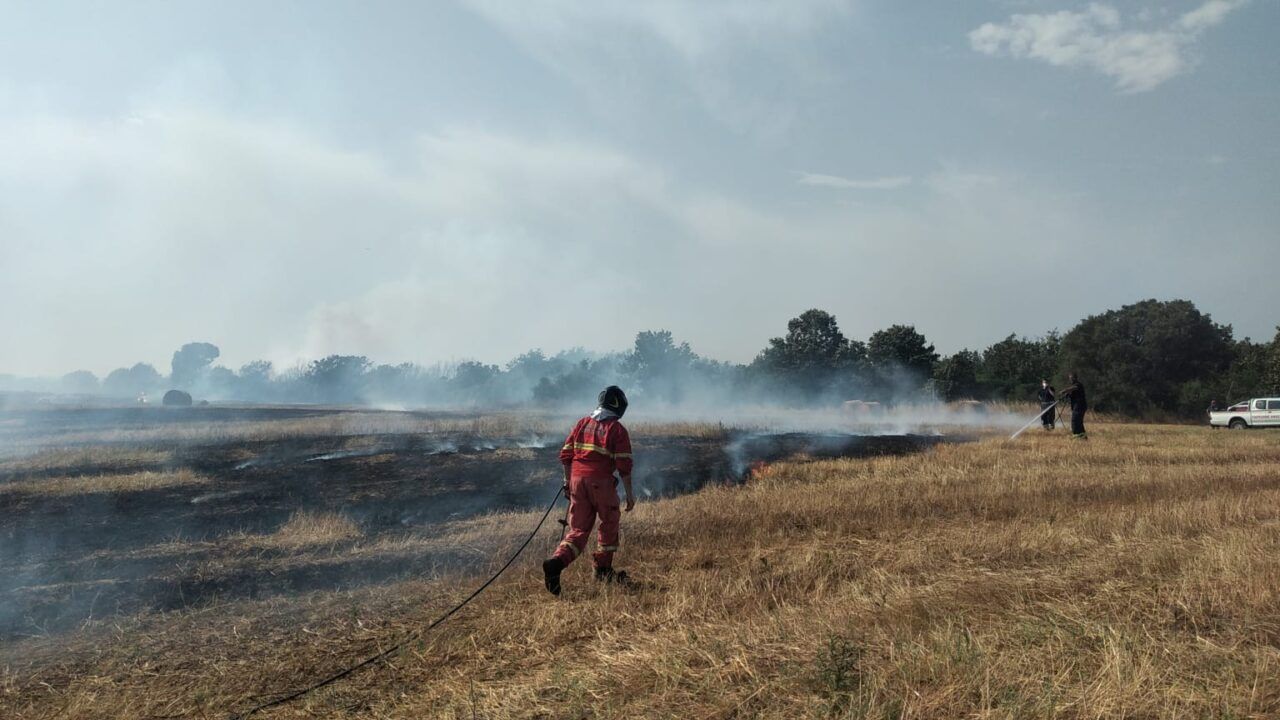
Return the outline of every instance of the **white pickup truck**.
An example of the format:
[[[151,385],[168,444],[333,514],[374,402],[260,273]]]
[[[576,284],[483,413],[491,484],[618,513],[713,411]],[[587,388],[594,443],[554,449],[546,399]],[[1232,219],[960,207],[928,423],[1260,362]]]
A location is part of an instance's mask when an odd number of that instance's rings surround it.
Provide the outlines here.
[[[1214,427],[1226,427],[1232,429],[1243,429],[1253,427],[1280,427],[1280,398],[1257,398],[1235,404],[1224,410],[1210,412],[1210,425]]]

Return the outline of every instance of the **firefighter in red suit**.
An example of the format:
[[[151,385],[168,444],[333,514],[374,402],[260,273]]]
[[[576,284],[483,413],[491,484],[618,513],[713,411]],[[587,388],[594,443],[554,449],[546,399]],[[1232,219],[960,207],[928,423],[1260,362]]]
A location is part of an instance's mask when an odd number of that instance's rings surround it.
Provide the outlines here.
[[[569,503],[569,531],[552,556],[543,562],[545,585],[552,594],[560,595],[560,573],[585,550],[594,522],[599,518],[596,552],[592,555],[596,579],[605,582],[627,584],[626,573],[615,571],[612,566],[613,556],[619,545],[620,504],[617,489],[619,475],[625,494],[625,511],[630,512],[636,504],[632,487],[632,452],[628,431],[619,421],[627,407],[627,400],[621,388],[610,386],[600,393],[598,407],[592,414],[578,421],[560,452]]]

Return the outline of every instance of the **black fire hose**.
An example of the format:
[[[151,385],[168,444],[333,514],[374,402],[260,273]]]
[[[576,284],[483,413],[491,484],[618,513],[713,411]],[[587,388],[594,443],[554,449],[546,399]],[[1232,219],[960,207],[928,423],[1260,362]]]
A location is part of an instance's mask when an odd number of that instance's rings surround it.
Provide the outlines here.
[[[382,660],[409,644],[415,641],[442,623],[461,609],[493,583],[509,568],[532,541],[548,518],[565,489],[561,487],[558,491],[534,529],[517,550],[497,572],[462,601],[424,628],[413,632],[399,642],[384,650],[338,672],[332,674],[306,687],[289,693],[279,698],[253,707],[245,711],[231,715],[229,720],[241,720],[269,708],[281,706],[338,681],[366,667]]]

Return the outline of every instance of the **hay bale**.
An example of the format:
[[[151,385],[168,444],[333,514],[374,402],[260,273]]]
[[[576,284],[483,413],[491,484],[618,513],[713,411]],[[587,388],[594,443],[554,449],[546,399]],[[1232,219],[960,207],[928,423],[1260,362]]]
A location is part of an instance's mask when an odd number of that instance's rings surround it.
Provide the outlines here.
[[[850,400],[842,403],[841,408],[843,413],[849,416],[856,417],[871,417],[880,415],[883,411],[883,407],[881,403],[876,401]]]
[[[171,389],[165,393],[162,399],[162,404],[167,407],[190,407],[193,401],[191,395],[183,391],[175,389]]]

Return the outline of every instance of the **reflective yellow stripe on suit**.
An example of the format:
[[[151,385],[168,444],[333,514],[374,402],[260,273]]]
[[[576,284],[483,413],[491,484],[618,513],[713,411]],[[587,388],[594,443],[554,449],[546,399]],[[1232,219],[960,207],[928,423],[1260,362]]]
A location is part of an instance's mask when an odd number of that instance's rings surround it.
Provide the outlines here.
[[[614,453],[601,446],[589,443],[573,443],[572,445],[566,444],[563,449],[567,449],[571,448],[576,451],[579,450],[598,453],[608,457],[618,457]],[[621,456],[630,457],[630,454],[625,454]]]

